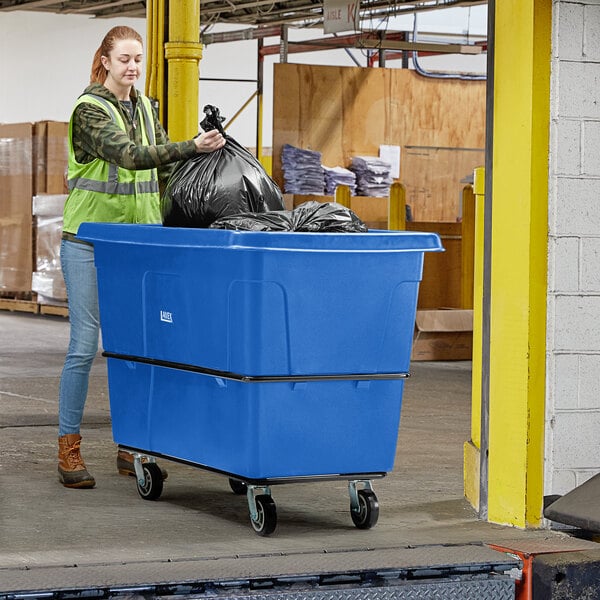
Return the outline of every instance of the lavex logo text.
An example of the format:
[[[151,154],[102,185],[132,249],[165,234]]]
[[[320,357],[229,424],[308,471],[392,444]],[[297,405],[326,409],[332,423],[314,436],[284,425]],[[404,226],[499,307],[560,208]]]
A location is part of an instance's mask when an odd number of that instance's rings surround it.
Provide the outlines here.
[[[167,323],[173,323],[173,316],[171,312],[163,310],[161,310],[160,313],[160,320]]]

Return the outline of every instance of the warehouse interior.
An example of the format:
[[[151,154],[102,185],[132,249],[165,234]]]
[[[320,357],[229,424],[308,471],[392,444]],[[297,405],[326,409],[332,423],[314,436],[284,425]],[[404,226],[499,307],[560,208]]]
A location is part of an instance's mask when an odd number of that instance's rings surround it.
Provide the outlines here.
[[[222,479],[209,473],[209,488],[197,496],[186,466],[174,465],[172,477],[185,480],[168,497],[178,523],[166,537],[168,515],[143,515],[148,537],[129,530],[130,519],[139,517],[139,500],[131,493],[121,506],[111,497],[123,484],[115,475],[101,497],[93,500],[98,516],[114,523],[99,536],[107,548],[88,560],[89,540],[76,544],[71,562],[86,565],[80,572],[84,587],[108,577],[113,595],[118,582],[131,591],[168,562],[191,568],[164,574],[162,583],[191,580],[200,560],[218,557],[228,576],[206,572],[204,576],[231,580],[231,573],[264,573],[264,565],[225,564],[231,557],[298,560],[327,551],[339,558],[327,568],[338,573],[348,558],[354,572],[369,561],[365,553],[375,548],[383,565],[387,549],[428,548],[459,547],[472,562],[473,544],[482,557],[489,549],[518,558],[517,564],[506,563],[503,576],[516,567],[522,578],[501,583],[514,597],[555,597],[540,583],[532,596],[532,581],[521,576],[538,556],[539,574],[552,572],[545,559],[567,550],[583,564],[597,565],[596,543],[587,531],[542,519],[544,486],[532,478],[507,501],[501,484],[495,493],[485,476],[496,482],[494,461],[507,459],[506,476],[511,477],[511,451],[484,435],[500,421],[485,422],[486,398],[481,386],[491,359],[479,346],[486,337],[485,322],[472,318],[485,312],[486,281],[483,272],[483,216],[475,210],[491,186],[490,81],[464,73],[457,77],[427,77],[403,66],[418,55],[457,52],[481,54],[493,40],[481,39],[457,46],[454,40],[416,42],[407,31],[383,38],[364,33],[316,38],[304,50],[324,43],[370,50],[371,68],[294,64],[291,53],[304,51],[286,40],[286,24],[301,22],[316,29],[324,24],[323,2],[131,2],[107,3],[100,0],[73,2],[0,0],[0,12],[16,10],[87,14],[96,18],[146,17],[149,72],[157,75],[146,80],[146,93],[157,99],[171,139],[187,139],[199,120],[198,73],[203,44],[227,43],[228,38],[251,36],[257,40],[257,86],[251,97],[257,125],[255,153],[281,189],[286,186],[281,153],[285,144],[321,151],[324,165],[348,165],[354,155],[377,155],[382,144],[400,149],[401,161],[395,183],[384,197],[348,196],[343,189],[331,195],[285,193],[288,209],[308,200],[337,201],[351,208],[371,228],[437,232],[446,252],[427,255],[420,289],[410,379],[407,383],[402,425],[411,452],[403,457],[400,437],[397,462],[401,469],[374,485],[382,488],[382,522],[373,530],[379,537],[355,543],[355,530],[336,530],[347,509],[335,509],[332,524],[328,506],[319,506],[317,524],[309,514],[316,503],[336,504],[326,484],[319,484],[317,498],[307,486],[281,486],[275,491],[292,504],[292,514],[283,518],[275,545],[252,539],[240,543],[238,530],[248,529],[241,516],[225,515],[227,539],[236,539],[233,550],[211,519],[220,510]],[[20,358],[28,352],[17,343],[23,333],[42,337],[39,350],[46,360],[18,368],[7,351],[3,397],[27,398],[27,418],[33,422],[47,391],[34,392],[57,383],[51,372],[61,360],[49,340],[64,340],[68,306],[56,264],[55,239],[60,227],[60,204],[65,195],[64,174],[66,123],[49,121],[26,124],[2,124],[3,136],[31,146],[34,167],[25,185],[11,177],[10,189],[21,194],[4,217],[19,218],[17,238],[3,236],[0,296],[2,327]],[[37,499],[34,490],[7,532],[22,539],[4,552],[4,566],[22,589],[42,589],[38,570],[33,578],[28,565],[54,570],[50,579],[56,588],[64,573],[60,566],[70,554],[68,535],[60,532],[56,555],[51,544],[30,552],[45,524],[32,524],[26,535],[19,531]],[[103,358],[99,356],[89,425],[96,449],[109,465],[110,439]],[[260,64],[261,49],[281,56],[273,75],[273,148],[262,146]],[[438,2],[359,2],[363,16],[432,10]],[[130,564],[137,547],[145,547],[137,580],[107,567]],[[9,409],[5,440],[10,445],[22,424],[16,407]],[[60,504],[44,471],[54,460],[48,455],[35,467],[50,499]],[[51,446],[49,431],[41,431],[29,450],[34,456]],[[15,158],[4,153],[12,172],[29,172],[22,156]],[[202,25],[220,22],[235,26],[233,34],[213,33]],[[514,453],[520,453],[521,436],[532,438],[543,424],[535,425],[515,436]],[[443,574],[453,573],[448,557],[429,553]],[[475,560],[488,578],[498,555]],[[113,537],[119,527],[128,532],[129,540],[116,551]],[[445,461],[440,455],[446,423],[452,442]],[[187,97],[186,111],[174,110],[173,93]],[[182,515],[199,509],[204,516],[200,524]],[[444,7],[478,5],[483,2],[445,1]],[[487,442],[492,463],[491,467],[479,451]],[[440,446],[422,443],[433,431]],[[186,540],[185,529],[208,536]],[[409,501],[405,485],[418,482]],[[426,495],[434,500],[427,508],[418,506]],[[30,373],[22,380],[14,379],[15,370]],[[11,477],[11,489],[19,496],[17,479]],[[437,399],[429,408],[422,403],[424,397]],[[526,403],[517,410],[540,409]],[[270,49],[262,39],[277,39]],[[14,457],[2,461],[10,469]],[[531,461],[531,447],[522,450]]]

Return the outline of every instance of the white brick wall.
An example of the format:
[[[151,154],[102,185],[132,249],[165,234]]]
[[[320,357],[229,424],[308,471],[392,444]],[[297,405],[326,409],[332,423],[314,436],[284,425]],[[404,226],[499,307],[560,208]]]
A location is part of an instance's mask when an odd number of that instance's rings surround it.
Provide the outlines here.
[[[586,60],[596,61],[600,61],[600,28],[598,25],[600,22],[600,3],[596,0],[594,1],[590,0],[582,3],[584,11],[584,30],[582,58]]]
[[[564,494],[600,471],[600,0],[553,0],[553,29],[550,142],[548,280],[546,458],[545,479],[545,494]]]
[[[600,177],[600,145],[600,121],[586,121],[582,121],[582,155],[582,173],[591,177]],[[599,22],[598,20],[600,30],[600,19]]]

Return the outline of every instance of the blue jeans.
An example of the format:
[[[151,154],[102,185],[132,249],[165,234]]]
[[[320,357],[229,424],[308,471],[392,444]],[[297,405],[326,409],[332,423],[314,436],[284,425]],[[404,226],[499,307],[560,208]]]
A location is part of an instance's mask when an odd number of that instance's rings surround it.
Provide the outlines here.
[[[99,316],[97,282],[93,247],[72,241],[61,240],[61,264],[68,297],[70,328],[70,340],[60,381],[59,392],[59,436],[79,433],[88,390],[89,378],[92,363],[98,351],[99,329]]]

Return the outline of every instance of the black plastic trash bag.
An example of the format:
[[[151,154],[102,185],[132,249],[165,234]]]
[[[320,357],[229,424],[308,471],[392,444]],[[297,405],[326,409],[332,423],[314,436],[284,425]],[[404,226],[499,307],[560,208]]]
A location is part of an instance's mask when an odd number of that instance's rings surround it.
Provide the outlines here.
[[[169,178],[161,202],[162,223],[166,226],[177,227],[194,227],[205,228],[218,218],[244,212],[262,212],[280,210],[284,208],[283,199],[279,188],[266,172],[258,160],[246,149],[231,137],[224,134],[226,139],[225,147],[210,153],[203,153],[180,163]],[[215,107],[208,105],[203,109],[206,115],[200,126],[206,131],[217,128],[224,133],[221,124],[222,118]]]
[[[367,232],[368,228],[354,212],[340,204],[332,202],[328,203],[310,201],[302,204],[291,211],[275,211],[259,213],[245,213],[220,218],[211,224],[210,228],[252,231],[287,231],[310,232]]]
[[[271,211],[260,213],[242,213],[226,217],[222,217],[213,222],[209,227],[215,229],[223,229],[243,231],[292,231],[293,222],[292,217],[292,211],[283,210],[281,211]]]
[[[367,232],[368,230],[363,221],[350,209],[340,204],[334,202],[324,203],[313,201],[302,203],[292,211],[294,218],[293,231],[302,231],[309,232],[313,231],[326,232]]]

